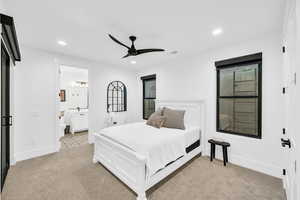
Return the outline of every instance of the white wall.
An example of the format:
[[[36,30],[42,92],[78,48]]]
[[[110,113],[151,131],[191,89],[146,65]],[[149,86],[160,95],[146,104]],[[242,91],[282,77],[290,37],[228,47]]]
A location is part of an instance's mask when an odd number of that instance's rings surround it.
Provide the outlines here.
[[[54,61],[54,57],[47,53],[23,47],[22,49],[22,62],[17,64],[15,72],[15,95],[16,99],[15,104],[15,155],[17,161],[55,151],[56,121],[56,102],[55,100],[58,93],[56,93],[57,68]]]
[[[105,116],[106,106],[106,86],[110,80],[118,79],[124,82],[128,88],[128,110],[126,118],[130,121],[134,120],[135,109],[133,105],[136,105],[133,91],[137,91],[136,78],[136,73],[132,71],[127,71],[103,64],[72,57],[65,56],[21,46],[22,56],[22,62],[18,64],[15,69],[15,96],[16,102],[15,113],[15,155],[17,161],[22,160],[52,152],[57,151],[59,147],[58,136],[58,127],[59,103],[58,99],[59,87],[59,80],[58,71],[60,65],[79,66],[88,68],[89,72],[89,88],[94,94],[90,96],[89,101],[90,106],[89,115],[89,127],[90,133],[94,132],[102,128]]]
[[[282,85],[281,76],[282,70],[281,35],[270,35],[257,39],[215,50],[211,50],[206,52],[201,52],[197,55],[187,57],[179,58],[172,63],[159,65],[143,71],[139,75],[157,74],[157,99],[164,100],[191,100],[206,99],[207,111],[207,138],[212,137],[222,138],[231,143],[229,154],[229,158],[231,162],[275,176],[279,177],[282,171],[280,141],[282,126],[282,101],[281,89]],[[263,52],[263,70],[262,74],[263,78],[262,87],[262,140],[220,133],[216,133],[216,74],[214,62],[217,61],[259,52]],[[217,151],[217,157],[221,158],[221,152]],[[142,113],[142,106],[140,103],[140,109],[139,113]],[[208,153],[209,148],[207,144],[207,152]]]
[[[139,119],[137,114],[139,110],[138,107],[141,98],[138,98],[140,92],[137,79],[137,73],[129,71],[113,68],[99,68],[95,67],[89,69],[89,95],[90,99],[89,110],[89,131],[93,133],[98,131],[105,126],[104,125],[107,115],[107,97],[106,95],[107,91],[107,87],[110,82],[117,80],[122,81],[125,85],[127,89],[127,112],[116,113],[115,117],[117,121],[124,121],[129,122],[138,121]],[[90,138],[90,141],[93,141],[93,138]]]
[[[2,0],[0,0],[0,13],[5,14],[6,9],[5,8],[4,1]]]

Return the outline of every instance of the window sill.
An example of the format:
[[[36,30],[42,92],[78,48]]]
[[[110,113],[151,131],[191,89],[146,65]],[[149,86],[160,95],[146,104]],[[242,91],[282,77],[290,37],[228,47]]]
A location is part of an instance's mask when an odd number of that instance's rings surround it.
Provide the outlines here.
[[[249,134],[237,133],[228,131],[220,130],[215,130],[219,133],[223,133],[237,136],[248,137],[256,139],[262,139],[261,134],[259,135],[253,135]]]

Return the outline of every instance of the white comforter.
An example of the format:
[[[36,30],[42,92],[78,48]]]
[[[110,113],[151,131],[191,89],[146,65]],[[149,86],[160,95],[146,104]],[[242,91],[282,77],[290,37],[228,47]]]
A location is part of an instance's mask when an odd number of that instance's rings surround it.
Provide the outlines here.
[[[185,147],[185,139],[184,134],[181,130],[175,129],[163,128],[159,129],[146,125],[145,122],[141,122],[137,123],[134,123],[106,128],[101,130],[100,134],[122,145],[127,147],[141,155],[145,156],[147,161],[146,165],[147,167],[147,177],[151,176],[160,169],[164,168],[167,164],[173,161],[186,154]]]

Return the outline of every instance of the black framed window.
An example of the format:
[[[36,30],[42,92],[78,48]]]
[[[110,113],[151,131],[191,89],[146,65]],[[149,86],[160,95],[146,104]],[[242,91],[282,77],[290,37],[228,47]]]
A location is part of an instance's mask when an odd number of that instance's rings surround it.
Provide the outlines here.
[[[120,81],[114,81],[110,83],[107,88],[107,112],[123,112],[127,110],[127,92],[125,84]]]
[[[155,112],[155,108],[156,92],[156,74],[142,77],[141,78],[143,82],[143,119],[148,119],[150,115],[154,112]]]
[[[262,107],[261,103],[262,95],[262,53],[260,53],[216,62],[215,64],[217,71],[217,131],[220,132],[256,138],[261,138],[261,129],[262,119],[261,121]]]

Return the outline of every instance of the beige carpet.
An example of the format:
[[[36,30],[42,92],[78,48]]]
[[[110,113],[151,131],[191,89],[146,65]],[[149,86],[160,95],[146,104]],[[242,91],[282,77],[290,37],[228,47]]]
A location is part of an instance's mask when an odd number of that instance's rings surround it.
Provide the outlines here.
[[[79,132],[74,134],[70,134],[72,133],[67,134],[60,139],[61,143],[61,150],[70,149],[76,147],[82,146],[88,144],[88,131],[83,131],[85,132]]]
[[[2,200],[135,200],[135,194],[99,164],[93,164],[92,159],[93,145],[85,145],[75,148],[62,151],[58,153],[20,162],[10,170],[2,196]],[[207,157],[197,157],[165,181],[154,188],[147,192],[148,199],[153,200],[259,200],[282,200],[284,198],[281,180],[250,170],[233,165],[224,168],[221,161],[214,161],[212,164]]]

